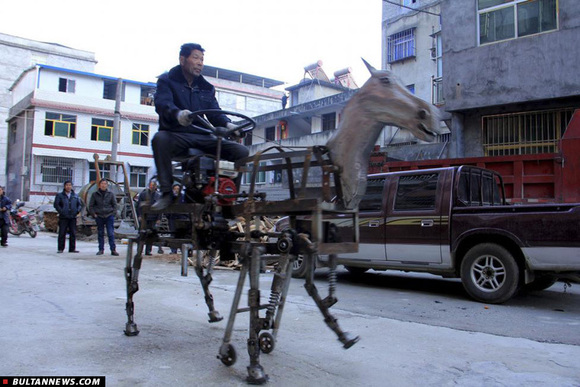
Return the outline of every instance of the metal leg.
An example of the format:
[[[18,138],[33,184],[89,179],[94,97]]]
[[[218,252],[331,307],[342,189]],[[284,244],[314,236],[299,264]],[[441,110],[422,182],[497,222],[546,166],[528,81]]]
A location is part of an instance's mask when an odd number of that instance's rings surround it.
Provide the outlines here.
[[[208,314],[210,323],[222,321],[223,317],[219,313],[214,307],[213,295],[210,293],[209,286],[212,280],[211,271],[213,265],[211,261],[206,274],[204,276],[204,272],[202,258],[202,251],[198,249],[196,252],[196,257],[195,270],[197,275],[200,280],[204,293],[206,305],[208,306],[209,312]],[[214,259],[212,255],[212,259]]]
[[[220,348],[218,357],[226,366],[230,366],[234,364],[236,360],[236,355],[234,347],[230,343],[236,315],[238,311],[239,304],[241,297],[246,276],[248,272],[248,259],[243,259],[238,281],[227,324],[222,344]]]
[[[259,277],[260,273],[261,256],[263,252],[263,247],[257,246],[252,249],[249,273],[250,279],[250,288],[248,294],[248,300],[250,320],[249,338],[247,342],[247,347],[250,358],[250,364],[247,368],[248,372],[247,382],[253,384],[262,384],[267,382],[268,378],[259,362],[260,349],[258,335],[263,325],[263,323],[259,316],[260,302]]]
[[[144,245],[144,240],[140,237],[137,244],[137,251],[134,257],[133,254],[133,248],[134,240],[130,239],[128,244],[126,262],[125,275],[127,290],[127,294],[126,311],[128,319],[124,333],[128,336],[135,336],[139,334],[139,331],[135,322],[134,321],[134,310],[133,295],[139,290],[138,281],[139,269],[140,271],[142,260],[142,256]]]
[[[307,266],[306,280],[305,287],[308,293],[313,299],[324,316],[324,320],[328,327],[336,333],[340,342],[343,343],[343,346],[346,350],[359,341],[359,336],[353,337],[347,332],[342,331],[342,330],[338,324],[337,319],[330,313],[329,308],[337,301],[333,294],[324,299],[321,298],[315,285],[313,280],[314,276],[314,265],[315,267],[314,255],[311,253],[304,256]],[[331,266],[330,271],[332,271],[336,269]]]

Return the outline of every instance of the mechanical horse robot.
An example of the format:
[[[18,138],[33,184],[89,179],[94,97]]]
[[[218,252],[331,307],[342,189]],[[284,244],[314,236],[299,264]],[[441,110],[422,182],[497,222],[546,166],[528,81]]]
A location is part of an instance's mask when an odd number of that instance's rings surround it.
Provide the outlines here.
[[[134,318],[133,296],[138,290],[138,276],[142,261],[143,248],[146,242],[162,242],[173,247],[182,247],[182,275],[187,271],[188,254],[196,251],[195,270],[201,282],[209,312],[209,322],[216,322],[223,319],[215,309],[209,287],[216,251],[220,252],[222,259],[232,258],[236,253],[242,266],[218,358],[227,366],[234,365],[237,357],[231,338],[236,314],[249,312],[249,335],[247,349],[250,359],[247,381],[253,384],[263,384],[269,379],[259,361],[260,353],[270,353],[274,347],[291,278],[292,262],[301,254],[308,264],[304,287],[324,316],[324,321],[336,334],[345,349],[357,343],[359,338],[343,331],[329,310],[336,302],[336,254],[358,252],[358,204],[366,189],[366,178],[370,153],[384,125],[395,125],[409,130],[420,139],[432,141],[441,130],[435,108],[413,95],[388,71],[375,69],[364,61],[372,76],[345,106],[339,126],[326,146],[315,146],[293,151],[274,146],[238,162],[233,166],[220,160],[220,145],[216,156],[194,154],[182,162],[185,203],[173,204],[161,212],[179,215],[179,220],[169,236],[142,228],[139,237],[129,242],[125,272],[127,287],[127,314],[126,335],[133,336],[139,333]],[[282,169],[287,175],[289,200],[269,201],[264,194],[257,192],[255,182],[259,172]],[[322,299],[313,281],[316,254],[329,255],[328,295]],[[257,227],[251,231],[251,223],[261,216],[289,216],[289,227],[283,231],[263,232]],[[259,284],[261,262],[266,259],[277,262],[267,303],[262,303]],[[219,138],[227,137],[232,131],[213,127],[203,115],[215,112],[206,110],[192,113],[200,124]],[[319,169],[322,183],[317,197],[307,197],[306,192],[309,171]],[[239,173],[249,173],[251,177],[249,192],[238,193],[232,178]],[[351,224],[351,235],[338,235],[337,228],[330,219],[338,217]],[[220,111],[241,118],[243,123],[234,130],[252,131],[256,123],[248,117],[236,113]],[[249,276],[248,305],[245,309],[239,307],[246,277]],[[240,217],[245,219],[244,232],[230,229],[230,221]],[[210,251],[210,262],[207,268],[202,267],[202,251]],[[295,186],[294,170],[302,170],[299,188]],[[143,207],[142,216],[154,212],[148,207]],[[264,165],[274,160],[283,162],[277,165]],[[133,246],[136,242],[138,251],[133,255]]]

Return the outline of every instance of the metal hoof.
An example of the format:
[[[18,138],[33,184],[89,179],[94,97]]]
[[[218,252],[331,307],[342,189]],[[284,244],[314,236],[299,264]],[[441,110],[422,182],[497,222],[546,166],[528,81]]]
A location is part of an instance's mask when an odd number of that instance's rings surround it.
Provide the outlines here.
[[[213,311],[208,313],[209,319],[208,321],[211,323],[218,322],[223,320],[223,319],[222,315],[221,317],[218,311]]]
[[[349,334],[345,332],[344,336],[345,336],[343,340],[340,341],[343,343],[343,348],[347,349],[351,347],[359,341],[360,337],[358,336],[351,338]]]
[[[134,323],[127,323],[126,326],[126,328],[124,332],[126,336],[136,336],[139,334],[139,330],[137,329],[137,325]]]
[[[251,366],[247,367],[248,371],[248,376],[246,380],[249,384],[258,385],[259,385],[263,384],[267,382],[269,378],[268,377],[264,372],[263,367],[260,365],[254,365],[256,366]]]

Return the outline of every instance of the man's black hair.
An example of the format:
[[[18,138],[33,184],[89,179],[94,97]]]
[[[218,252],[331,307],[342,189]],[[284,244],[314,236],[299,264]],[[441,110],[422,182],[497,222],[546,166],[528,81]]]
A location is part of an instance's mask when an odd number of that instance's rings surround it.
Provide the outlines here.
[[[202,53],[205,51],[200,44],[194,43],[186,43],[181,46],[180,52],[180,56],[184,56],[182,57],[188,58],[193,50],[198,50],[202,52]]]
[[[67,183],[71,183],[72,186],[72,181],[71,180],[67,180],[63,183],[63,187],[66,186]]]

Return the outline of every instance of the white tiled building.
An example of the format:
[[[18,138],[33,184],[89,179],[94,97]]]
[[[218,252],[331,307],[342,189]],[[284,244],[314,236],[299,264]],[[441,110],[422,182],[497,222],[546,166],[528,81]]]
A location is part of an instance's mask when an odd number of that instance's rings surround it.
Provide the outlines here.
[[[71,180],[76,191],[95,179],[94,154],[98,154],[101,160],[112,155],[113,126],[115,115],[115,98],[118,79],[108,76],[45,65],[36,65],[24,71],[10,88],[12,95],[12,106],[9,111],[8,126],[7,188],[12,198],[38,203],[54,197],[55,193],[61,190],[64,181]],[[155,173],[150,141],[158,129],[158,117],[154,110],[153,99],[156,84],[123,79],[119,141],[117,148],[117,161],[125,163],[132,189],[138,191],[146,187],[148,181]],[[207,77],[208,81],[215,84],[222,108],[227,109],[225,101],[238,101],[235,110],[251,116],[273,110],[280,104],[281,92],[239,81]],[[231,75],[237,72],[223,70]],[[263,80],[261,85],[268,86]]]
[[[8,90],[21,73],[26,69],[38,63],[84,71],[94,71],[96,62],[95,53],[68,47],[59,44],[36,41],[20,37],[0,33],[0,185],[7,184],[6,165],[8,130],[7,118],[9,110],[12,105],[12,98]],[[8,191],[9,196],[13,194]]]
[[[44,65],[36,65],[23,72],[10,89],[12,93],[13,105],[9,112],[9,127],[7,165],[8,187],[13,197],[34,202],[41,201],[45,195],[52,196],[59,190],[65,180],[72,180],[74,188],[78,188],[95,179],[94,168],[94,153],[98,154],[101,159],[111,155],[117,79],[101,75]],[[129,170],[131,186],[135,188],[145,187],[147,179],[152,172],[153,159],[149,141],[158,129],[157,116],[152,105],[152,100],[155,84],[123,80],[119,141],[117,151],[117,160],[125,163]]]

